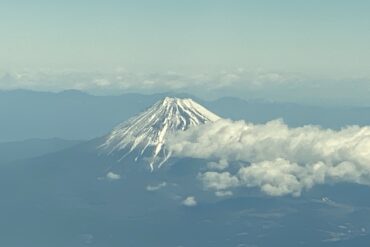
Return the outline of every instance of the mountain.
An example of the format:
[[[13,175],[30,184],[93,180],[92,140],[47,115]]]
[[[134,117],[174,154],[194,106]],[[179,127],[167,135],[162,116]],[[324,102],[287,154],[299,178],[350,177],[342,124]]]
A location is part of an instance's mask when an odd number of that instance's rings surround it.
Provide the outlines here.
[[[130,169],[130,167],[140,167],[134,159],[146,146],[145,157],[140,156],[138,160],[151,161],[157,147],[161,148],[157,158],[162,158],[163,142],[166,136],[206,122],[218,120],[218,116],[191,100],[167,98],[156,103],[142,113],[120,125],[106,136],[81,143],[59,151],[36,157],[14,161],[0,166],[0,216],[2,220],[0,224],[0,246],[61,247],[69,246],[78,247],[161,246],[165,247],[184,246],[222,247],[227,246],[257,246],[266,247],[278,245],[287,247],[306,246],[352,246],[367,247],[370,239],[370,210],[369,187],[364,185],[342,184],[331,185],[325,184],[315,187],[298,197],[269,197],[252,188],[235,188],[230,195],[220,196],[204,187],[198,175],[206,170],[208,161],[188,158],[171,159],[171,165],[165,165],[153,172],[141,169]],[[111,155],[103,155],[96,147],[104,145],[111,151]],[[119,163],[117,157],[121,158],[134,147],[133,151]],[[107,141],[112,136],[116,140],[111,142],[111,147]],[[113,114],[119,115],[118,109]],[[134,137],[138,142],[131,142]]]
[[[117,126],[111,133],[107,135],[106,139],[100,148],[109,154],[120,153],[121,159],[131,154],[135,155],[135,161],[145,159],[149,161],[150,168],[153,172],[155,166],[159,167],[170,158],[171,154],[164,148],[165,140],[168,136],[179,131],[184,131],[191,127],[197,126],[209,122],[213,122],[221,118],[189,98],[185,99],[167,97],[159,101],[144,112]]]

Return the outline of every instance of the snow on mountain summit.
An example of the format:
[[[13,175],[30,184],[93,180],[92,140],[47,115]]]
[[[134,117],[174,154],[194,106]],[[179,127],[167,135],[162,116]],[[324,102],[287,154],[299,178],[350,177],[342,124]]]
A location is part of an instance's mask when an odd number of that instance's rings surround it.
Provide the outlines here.
[[[142,160],[147,160],[152,171],[156,167],[160,168],[162,164],[168,160],[171,154],[167,152],[164,146],[165,140],[168,135],[180,131],[184,131],[191,127],[218,120],[220,117],[213,113],[191,99],[183,99],[166,97],[166,98],[156,103],[151,107],[142,113],[117,126],[106,138],[105,142],[99,147],[110,154],[115,153],[119,153],[122,159],[126,157],[130,154],[134,154],[135,161]]]

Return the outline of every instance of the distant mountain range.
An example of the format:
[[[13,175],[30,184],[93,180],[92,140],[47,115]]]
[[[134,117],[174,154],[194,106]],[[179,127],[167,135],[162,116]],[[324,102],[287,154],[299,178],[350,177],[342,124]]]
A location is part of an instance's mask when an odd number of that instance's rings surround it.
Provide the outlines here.
[[[214,113],[222,117],[235,120],[242,119],[256,123],[261,123],[281,117],[289,126],[299,126],[307,124],[313,124],[331,128],[340,128],[344,126],[353,124],[364,125],[370,124],[370,107],[322,107],[264,101],[248,101],[236,98],[223,98],[212,101],[205,101],[189,95],[168,93],[148,95],[136,94],[126,94],[118,96],[94,96],[79,91],[71,90],[58,93],[38,92],[23,90],[0,91],[0,142],[21,140],[33,138],[49,139],[55,137],[72,140],[82,140],[90,139],[107,134],[114,126],[143,111],[162,98],[169,96],[193,98]]]
[[[73,146],[78,144],[83,141],[71,140],[65,140],[57,138],[53,138],[51,139],[30,139],[22,141],[17,141],[0,143],[0,164],[8,163],[13,161],[31,158],[44,155],[62,150]]]

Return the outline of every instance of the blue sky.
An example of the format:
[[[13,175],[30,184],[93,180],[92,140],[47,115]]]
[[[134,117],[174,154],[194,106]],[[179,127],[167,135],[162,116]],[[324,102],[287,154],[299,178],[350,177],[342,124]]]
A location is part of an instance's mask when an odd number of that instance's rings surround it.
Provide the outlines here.
[[[162,0],[152,1],[146,0],[136,1],[112,0],[98,1],[94,0],[86,1],[71,0],[59,1],[36,0],[32,1],[3,0],[0,4],[0,28],[1,32],[0,59],[0,68],[2,72],[26,69],[35,70],[45,69],[87,71],[124,69],[141,73],[176,71],[189,71],[194,72],[230,70],[240,68],[257,71],[271,71],[324,81],[329,80],[344,81],[348,79],[363,80],[370,78],[370,2],[361,0],[354,1],[334,0],[319,1],[315,0],[306,1],[296,0],[274,1],[258,0],[198,0],[178,1]]]
[[[226,1],[209,0],[187,1],[171,1],[167,0],[149,1],[73,1],[69,0],[61,1],[5,1],[1,1],[0,16],[2,38],[0,50],[2,66],[51,67],[74,67],[127,66],[141,69],[141,66],[165,68],[206,66],[217,67],[243,66],[322,74],[342,74],[350,76],[368,71],[370,62],[370,30],[370,1],[290,1],[250,1],[246,0]]]

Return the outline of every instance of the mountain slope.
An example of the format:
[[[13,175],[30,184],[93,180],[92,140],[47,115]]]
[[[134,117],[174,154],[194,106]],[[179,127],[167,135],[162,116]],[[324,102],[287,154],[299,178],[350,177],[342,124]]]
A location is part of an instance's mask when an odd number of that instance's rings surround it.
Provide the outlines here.
[[[30,158],[44,155],[50,153],[56,152],[82,143],[82,141],[74,140],[67,140],[56,138],[50,139],[30,139],[22,141],[4,142],[0,143],[0,164],[2,164],[13,161],[22,159],[26,159]]]
[[[110,154],[119,152],[121,155],[121,159],[130,154],[134,154],[135,160],[144,159],[148,160],[151,170],[154,170],[155,166],[159,167],[169,158],[171,154],[167,152],[164,146],[165,140],[168,135],[178,131],[182,131],[195,126],[220,119],[220,117],[204,108],[204,107],[190,99],[183,99],[166,97],[166,98],[156,103],[146,111],[131,119],[119,125],[107,136],[105,141],[100,148]]]

